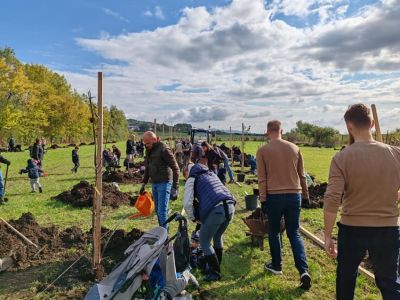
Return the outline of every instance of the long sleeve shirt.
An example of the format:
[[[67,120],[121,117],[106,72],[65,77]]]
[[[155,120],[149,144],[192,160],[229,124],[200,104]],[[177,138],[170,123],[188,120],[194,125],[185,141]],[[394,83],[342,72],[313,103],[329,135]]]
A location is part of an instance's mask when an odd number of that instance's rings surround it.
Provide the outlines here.
[[[256,158],[258,179],[260,198],[262,202],[267,200],[267,194],[302,193],[303,198],[309,198],[308,190],[303,162],[303,158],[299,149],[296,145],[282,139],[271,140],[267,145],[260,148],[257,152]]]
[[[183,207],[186,212],[188,219],[192,220],[193,221],[195,220],[194,211],[194,207],[193,203],[194,197],[194,186],[195,178],[191,177],[189,178],[188,178],[186,182],[185,187],[183,202]]]
[[[354,226],[382,227],[389,226],[399,226],[398,192],[400,188],[400,148],[387,145],[374,141],[367,142],[356,142],[335,155],[331,163],[328,186],[324,198],[324,210],[333,213],[337,213],[342,201],[341,218],[340,222],[345,225]]]

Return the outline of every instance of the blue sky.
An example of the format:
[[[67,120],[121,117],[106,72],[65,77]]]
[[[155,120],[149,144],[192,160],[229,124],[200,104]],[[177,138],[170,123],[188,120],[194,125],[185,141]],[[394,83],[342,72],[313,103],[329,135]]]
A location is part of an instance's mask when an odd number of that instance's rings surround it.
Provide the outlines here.
[[[377,103],[384,129],[400,127],[397,115],[400,111],[400,37],[397,32],[400,27],[400,0],[230,0],[142,0],[98,1],[78,0],[37,0],[33,1],[5,0],[2,4],[2,16],[0,20],[0,47],[8,46],[14,48],[19,59],[27,63],[39,63],[63,74],[78,91],[96,90],[96,71],[105,72],[105,96],[107,104],[115,104],[124,110],[128,117],[149,120],[157,119],[168,123],[191,122],[197,125],[239,129],[242,121],[250,125],[255,131],[262,132],[268,119],[273,118],[282,119],[287,128],[293,127],[296,121],[301,120],[344,130],[342,115],[348,105],[355,102]]]

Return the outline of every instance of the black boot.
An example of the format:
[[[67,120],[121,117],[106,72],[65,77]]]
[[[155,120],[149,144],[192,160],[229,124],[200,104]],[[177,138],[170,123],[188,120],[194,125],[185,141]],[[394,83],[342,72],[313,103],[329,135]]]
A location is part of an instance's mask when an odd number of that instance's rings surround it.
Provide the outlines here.
[[[218,259],[215,253],[211,255],[209,255],[205,256],[206,262],[207,262],[208,268],[206,276],[204,280],[207,281],[215,281],[220,280],[221,277],[220,272],[220,268]]]
[[[215,252],[216,255],[218,259],[219,265],[221,265],[222,261],[223,252],[223,248],[214,248]]]

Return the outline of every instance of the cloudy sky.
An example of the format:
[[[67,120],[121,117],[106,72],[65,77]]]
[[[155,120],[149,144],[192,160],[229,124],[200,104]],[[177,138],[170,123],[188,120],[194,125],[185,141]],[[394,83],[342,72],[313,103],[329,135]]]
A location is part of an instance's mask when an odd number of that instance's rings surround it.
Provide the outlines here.
[[[167,123],[190,122],[198,126],[209,126],[224,129],[240,129],[242,122],[252,127],[252,131],[263,132],[269,119],[280,118],[287,129],[294,127],[296,121],[302,120],[325,126],[332,126],[343,131],[342,115],[349,104],[359,102],[377,104],[383,131],[400,127],[400,0],[273,0],[269,1],[257,0],[122,0],[118,1],[94,0],[32,1],[9,0],[2,2],[3,12],[0,22],[0,47],[9,46],[15,49],[18,57],[26,63],[41,63],[65,75],[74,88],[81,92],[96,91],[96,71],[104,71],[104,87],[105,101],[123,109],[128,117],[144,120],[159,120]]]

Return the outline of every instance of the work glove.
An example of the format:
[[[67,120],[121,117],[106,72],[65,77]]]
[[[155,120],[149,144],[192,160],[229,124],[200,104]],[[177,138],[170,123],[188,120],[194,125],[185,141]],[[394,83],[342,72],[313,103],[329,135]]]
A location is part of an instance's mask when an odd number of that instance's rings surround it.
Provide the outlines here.
[[[177,187],[172,187],[171,190],[170,196],[170,200],[174,201],[178,199],[179,192],[179,188]]]
[[[139,192],[141,196],[143,193],[144,195],[145,189],[146,184],[144,183],[143,183]]]

